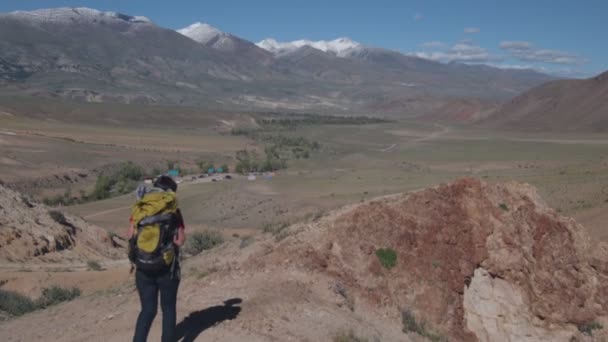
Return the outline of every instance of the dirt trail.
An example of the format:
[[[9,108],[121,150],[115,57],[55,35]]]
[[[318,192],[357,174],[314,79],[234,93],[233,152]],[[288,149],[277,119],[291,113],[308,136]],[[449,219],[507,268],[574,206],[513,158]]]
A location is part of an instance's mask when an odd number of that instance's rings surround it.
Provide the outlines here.
[[[251,244],[243,246],[238,238],[185,261],[178,300],[178,338],[188,341],[331,341],[338,334],[351,330],[362,339],[386,341],[424,341],[423,335],[436,341],[448,336],[450,341],[607,341],[608,332],[595,330],[592,337],[583,335],[577,327],[594,321],[608,327],[608,248],[589,249],[589,238],[580,225],[548,208],[532,187],[519,183],[487,184],[475,179],[465,179],[418,192],[386,196],[336,210],[320,218],[300,222],[285,229],[280,236],[258,235]],[[0,341],[33,341],[43,339],[61,342],[82,341],[125,341],[131,339],[139,304],[132,281],[127,281],[112,290],[90,295],[0,324]],[[395,255],[394,266],[387,266],[389,256],[379,257],[379,249],[392,249]],[[151,333],[150,340],[158,340],[160,335],[160,312]],[[408,314],[410,325],[403,325],[403,312]]]
[[[437,139],[442,136],[450,132],[450,128],[446,126],[439,124],[434,124],[434,126],[439,129],[434,131],[428,134],[414,139],[409,142],[413,143],[418,143]],[[394,143],[387,147],[380,150],[382,152],[390,152],[396,149],[400,144]]]
[[[439,130],[434,131],[427,135],[423,137],[412,140],[415,142],[422,142],[430,140],[434,140],[440,137],[441,136],[446,134],[450,132],[450,128],[446,126],[439,124],[435,124],[433,125],[439,129]]]
[[[244,179],[244,176],[236,174],[221,174],[223,175],[204,177],[206,178],[197,178],[194,180],[185,180],[178,184],[180,188],[189,187],[196,184],[208,184],[213,183],[213,179],[217,179],[221,177],[226,177],[224,176],[229,175],[235,180]],[[129,209],[132,207],[130,206],[124,206],[97,212],[85,216],[82,218],[88,219],[104,215],[123,210]],[[196,176],[194,175],[188,175],[183,177],[186,179]]]

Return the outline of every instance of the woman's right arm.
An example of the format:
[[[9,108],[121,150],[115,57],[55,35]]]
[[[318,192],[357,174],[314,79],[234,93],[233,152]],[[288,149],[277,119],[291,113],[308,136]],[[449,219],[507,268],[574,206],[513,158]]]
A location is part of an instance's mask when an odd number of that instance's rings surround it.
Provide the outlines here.
[[[128,229],[126,237],[127,240],[130,240],[133,236],[135,232],[135,230],[132,218],[130,218],[129,228]]]

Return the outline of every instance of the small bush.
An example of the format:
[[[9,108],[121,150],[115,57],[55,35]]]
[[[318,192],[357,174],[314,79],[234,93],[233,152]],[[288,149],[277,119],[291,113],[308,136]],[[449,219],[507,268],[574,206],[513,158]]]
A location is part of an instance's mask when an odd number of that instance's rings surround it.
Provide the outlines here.
[[[336,335],[333,339],[333,342],[366,342],[369,340],[366,338],[360,337],[356,335],[355,334],[351,329],[350,331],[346,332],[341,332]]]
[[[499,206],[502,210],[506,211],[510,211],[509,210],[508,206],[505,203],[501,203]]]
[[[65,289],[60,287],[55,286],[43,289],[42,296],[36,300],[36,304],[38,308],[42,309],[61,302],[70,301],[80,296],[81,292],[79,288]]]
[[[55,286],[43,289],[42,295],[38,299],[33,300],[23,295],[13,291],[3,290],[0,289],[0,310],[7,313],[12,316],[20,316],[33,311],[46,308],[52,305],[67,301],[73,300],[80,295],[80,289],[76,288],[66,289]]]
[[[96,261],[92,260],[89,260],[87,263],[87,265],[90,270],[97,271],[101,271],[102,269],[101,265]]]
[[[603,329],[603,327],[600,323],[593,321],[595,322],[581,324],[577,325],[577,327],[580,332],[589,336],[593,336],[593,330],[602,329]]]
[[[116,170],[104,172],[97,178],[95,186],[90,198],[98,200],[105,199],[114,194],[119,195],[135,190],[138,182],[143,178],[144,172],[142,168],[129,161],[119,164]]]
[[[396,252],[392,249],[388,248],[381,248],[376,251],[376,254],[380,262],[386,269],[390,269],[396,266],[397,260],[397,256]]]
[[[408,333],[413,332],[419,335],[428,339],[433,342],[443,342],[448,340],[445,337],[431,332],[427,329],[425,322],[418,322],[413,313],[407,309],[402,311],[402,321],[403,327],[402,331],[407,334]]]
[[[213,273],[217,272],[219,270],[215,267],[210,268],[205,270],[197,270],[193,272],[197,279],[202,279],[208,276]]]
[[[5,312],[12,316],[20,316],[29,312],[33,311],[37,309],[36,303],[29,298],[25,296],[13,291],[3,290],[0,289],[0,310]]]
[[[65,218],[64,214],[59,211],[55,210],[51,210],[48,212],[51,218],[56,222],[62,225],[68,225],[67,219]]]
[[[254,238],[250,236],[244,236],[246,237],[242,237],[241,240],[239,247],[242,249],[247,247],[253,243],[254,242]]]
[[[224,237],[217,231],[209,230],[204,232],[196,232],[189,236],[186,242],[184,249],[185,252],[192,255],[196,255],[205,250],[208,250],[214,247],[219,245],[224,242]]]
[[[29,198],[25,196],[22,195],[21,197],[21,201],[29,208],[33,208],[35,206],[31,203],[34,202]]]

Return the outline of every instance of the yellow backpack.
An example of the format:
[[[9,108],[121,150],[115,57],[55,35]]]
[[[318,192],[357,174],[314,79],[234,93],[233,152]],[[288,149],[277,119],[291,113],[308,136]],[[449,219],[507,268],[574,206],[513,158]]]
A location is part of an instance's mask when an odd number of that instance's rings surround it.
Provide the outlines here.
[[[169,191],[165,192],[148,192],[132,206],[132,219],[136,232],[129,244],[129,259],[135,264],[138,269],[148,272],[159,272],[173,267],[176,259],[176,247],[173,242],[173,238],[176,233],[178,225],[177,210],[177,200],[174,192]]]

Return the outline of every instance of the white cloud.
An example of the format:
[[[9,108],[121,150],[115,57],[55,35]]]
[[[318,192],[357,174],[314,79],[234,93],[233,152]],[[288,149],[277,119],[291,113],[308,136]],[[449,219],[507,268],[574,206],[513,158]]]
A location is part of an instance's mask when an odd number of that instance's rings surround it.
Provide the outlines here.
[[[420,13],[416,13],[413,17],[414,22],[415,21],[419,21],[423,19],[424,19],[424,15]]]
[[[576,54],[570,52],[548,49],[542,49],[535,47],[532,43],[525,41],[502,41],[499,46],[500,48],[509,52],[513,57],[523,61],[534,62],[540,62],[558,64],[580,64],[587,63],[589,60]]]
[[[475,34],[480,32],[480,29],[475,27],[469,27],[464,29],[464,33],[471,34]]]
[[[473,39],[463,39],[459,42],[462,44],[472,45],[474,43]]]
[[[529,42],[525,41],[504,41],[499,44],[500,48],[508,50],[526,50],[530,49],[533,45]]]
[[[426,42],[420,45],[423,47],[426,48],[442,48],[446,46],[446,44],[442,42],[438,41],[429,41],[431,42]]]
[[[453,61],[475,63],[482,63],[502,60],[502,58],[489,52],[485,49],[471,42],[467,42],[465,43],[461,42],[454,45],[449,50],[438,52],[415,52],[410,54],[410,55],[431,60],[443,62],[451,62]]]
[[[473,54],[482,53],[486,51],[485,49],[479,46],[471,44],[460,43],[456,43],[451,49],[452,52],[467,54]]]
[[[533,70],[541,72],[544,72],[542,68],[538,68],[533,66],[534,65],[526,64],[516,64],[496,63],[488,63],[487,65],[497,68],[502,69],[526,70]]]

